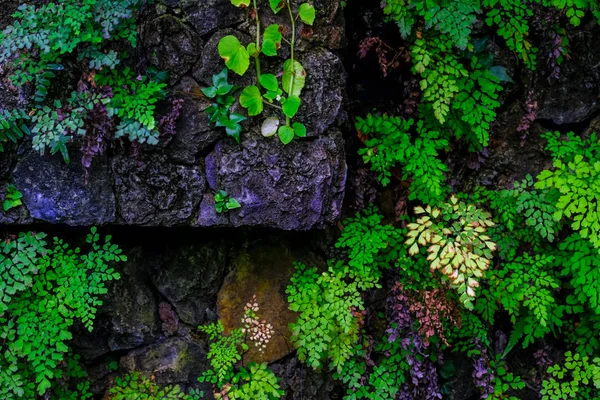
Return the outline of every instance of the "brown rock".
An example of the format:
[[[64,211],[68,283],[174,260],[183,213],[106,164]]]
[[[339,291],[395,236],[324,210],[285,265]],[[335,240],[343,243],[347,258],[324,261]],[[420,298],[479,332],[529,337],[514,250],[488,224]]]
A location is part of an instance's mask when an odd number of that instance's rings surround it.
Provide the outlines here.
[[[241,253],[233,261],[234,270],[226,277],[217,299],[217,307],[218,313],[227,333],[234,329],[242,327],[241,319],[244,313],[244,307],[255,294],[259,307],[258,318],[272,324],[275,334],[262,354],[257,349],[254,343],[248,342],[249,348],[243,359],[244,363],[253,362],[273,362],[289,354],[294,350],[290,340],[291,334],[287,326],[297,318],[296,314],[288,309],[286,289],[295,270],[293,265],[294,261],[298,261],[313,265],[325,263],[307,248],[293,248],[285,243],[268,243],[253,246],[250,250]]]

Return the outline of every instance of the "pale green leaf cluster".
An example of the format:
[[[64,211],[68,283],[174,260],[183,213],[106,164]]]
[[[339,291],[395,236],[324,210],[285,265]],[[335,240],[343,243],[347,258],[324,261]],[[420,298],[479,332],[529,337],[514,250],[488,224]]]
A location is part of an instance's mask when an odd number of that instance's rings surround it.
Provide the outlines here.
[[[451,286],[456,289],[463,304],[469,309],[473,309],[473,301],[476,296],[475,290],[480,286],[480,282],[490,265],[497,246],[487,234],[487,228],[494,226],[490,214],[479,209],[473,205],[462,203],[457,197],[451,196],[450,202],[442,204],[439,208],[425,207],[415,207],[417,218],[416,222],[408,224],[408,238],[405,243],[409,248],[409,255],[418,255],[420,247],[426,248],[429,254],[427,258],[431,262],[430,267],[433,271],[438,270],[449,280]]]

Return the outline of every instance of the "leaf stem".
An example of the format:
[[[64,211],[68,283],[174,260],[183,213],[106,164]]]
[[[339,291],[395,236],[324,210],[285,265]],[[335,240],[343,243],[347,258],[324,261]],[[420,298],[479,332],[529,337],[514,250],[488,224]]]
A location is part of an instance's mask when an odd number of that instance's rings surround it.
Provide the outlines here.
[[[283,110],[282,107],[276,105],[268,102],[263,102],[263,104],[268,105],[272,107],[276,108],[280,110]]]
[[[254,58],[255,58],[255,65],[257,77],[257,82],[260,82],[261,70],[259,56],[261,50],[260,43],[260,39],[261,27],[256,0],[253,0],[253,4],[255,11],[255,15],[257,28],[256,33],[256,49],[257,53]]]
[[[294,54],[295,37],[296,33],[295,25],[295,21],[292,10],[290,0],[286,1],[291,23],[292,37],[290,45],[291,51],[291,57],[290,55],[291,63],[291,72],[292,70],[290,81],[289,95],[292,95],[293,91],[295,75]],[[290,117],[286,116],[286,126],[290,128],[291,122]]]

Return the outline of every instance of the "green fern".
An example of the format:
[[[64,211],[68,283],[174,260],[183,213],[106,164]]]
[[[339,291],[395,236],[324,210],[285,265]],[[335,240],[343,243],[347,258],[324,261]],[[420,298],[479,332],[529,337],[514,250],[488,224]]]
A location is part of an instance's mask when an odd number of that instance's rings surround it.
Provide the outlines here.
[[[401,118],[384,115],[380,116],[369,114],[365,119],[358,117],[356,126],[358,130],[369,137],[365,143],[366,148],[358,150],[365,163],[370,164],[372,170],[378,173],[378,178],[383,185],[387,185],[390,181],[391,174],[390,169],[398,165],[403,167],[404,171],[403,179],[412,178],[410,199],[418,199],[426,204],[435,203],[444,198],[448,190],[445,183],[447,168],[439,159],[438,152],[448,147],[448,141],[438,132],[430,129],[423,121],[419,121],[415,124],[414,120],[402,120]],[[414,140],[412,140],[411,130],[415,130]]]
[[[554,170],[544,170],[537,177],[536,188],[554,190],[558,199],[556,204],[557,210],[553,216],[556,221],[561,221],[565,218],[571,219],[571,226],[581,237],[589,239],[594,246],[600,249],[600,217],[599,213],[600,201],[600,157],[597,151],[598,147],[598,138],[593,134],[585,144],[581,142],[574,145],[568,144],[563,148],[551,133],[545,136],[552,138],[551,145],[548,149],[552,152]],[[591,150],[584,152],[572,151],[582,145]]]
[[[108,265],[112,262],[127,260],[118,247],[112,244],[108,235],[102,245],[99,236],[94,227],[86,239],[92,250],[83,255],[78,248],[73,250],[60,239],[54,238],[54,247],[47,247],[42,234],[21,234],[18,240],[8,240],[0,244],[2,255],[0,261],[3,271],[2,276],[9,278],[0,285],[3,297],[0,307],[0,354],[0,371],[9,372],[0,374],[0,394],[3,399],[34,398],[35,394],[44,395],[51,387],[53,379],[60,375],[58,367],[68,349],[67,343],[72,337],[69,329],[77,319],[91,332],[97,310],[102,303],[100,297],[107,292],[104,282],[120,278],[118,273]]]
[[[350,358],[353,353],[354,344],[358,341],[360,328],[358,319],[355,313],[361,312],[365,308],[356,282],[348,282],[346,270],[341,268],[341,262],[330,266],[326,272],[319,273],[316,268],[308,268],[302,264],[296,263],[296,273],[291,279],[291,283],[287,288],[289,309],[299,314],[297,321],[291,324],[292,341],[297,349],[298,358],[315,369],[323,367],[326,361],[330,360],[329,368],[341,372],[344,363]]]
[[[552,365],[547,371],[552,377],[542,382],[541,396],[543,400],[587,399],[595,398],[599,394],[593,389],[600,389],[600,358],[591,359],[587,356],[583,356],[577,353],[567,352],[566,351],[564,365]]]

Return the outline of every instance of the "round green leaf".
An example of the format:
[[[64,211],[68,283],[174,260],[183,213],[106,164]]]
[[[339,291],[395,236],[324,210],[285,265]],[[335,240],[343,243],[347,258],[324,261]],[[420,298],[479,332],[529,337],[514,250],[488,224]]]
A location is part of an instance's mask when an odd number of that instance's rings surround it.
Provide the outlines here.
[[[272,74],[262,74],[260,78],[260,82],[261,86],[262,86],[269,91],[277,91],[278,87],[278,82],[276,76]]]
[[[266,137],[270,137],[274,135],[277,131],[280,123],[279,119],[275,117],[266,118],[261,127],[261,132],[262,136]]]
[[[259,88],[253,85],[252,85],[246,87],[242,92],[240,96],[240,103],[244,108],[248,109],[248,116],[254,116],[259,115],[263,110],[263,101]]]
[[[300,97],[296,96],[289,96],[283,104],[282,107],[284,114],[288,117],[293,118],[296,114],[298,110],[301,103]]]
[[[249,6],[250,2],[250,0],[231,0],[231,3],[235,6],[240,8],[244,8]]]
[[[307,130],[305,125],[301,123],[296,122],[292,125],[296,136],[301,137],[306,137]]]
[[[300,18],[304,23],[309,25],[313,25],[315,18],[315,8],[311,5],[308,3],[304,3],[300,5],[299,10],[299,14]]]
[[[266,28],[263,36],[263,40],[262,51],[265,55],[270,56],[276,56],[279,49],[280,49],[283,36],[282,37],[281,27],[276,24],[272,24]]]
[[[239,75],[243,75],[247,70],[249,66],[249,55],[246,49],[234,35],[228,35],[221,39],[218,46],[218,51],[220,55],[224,60],[228,68],[230,69]]]
[[[269,0],[270,6],[273,12],[276,14],[285,6],[285,1],[283,0]]]
[[[201,88],[202,93],[206,96],[210,98],[212,98],[216,97],[217,93],[217,88],[213,86],[209,87]]]
[[[306,72],[303,67],[298,61],[294,60],[293,65],[291,59],[289,59],[284,62],[284,70],[282,78],[282,86],[284,91],[289,94],[299,97],[303,88],[305,85],[306,76]]]
[[[291,127],[285,126],[281,126],[278,131],[278,134],[280,139],[282,143],[286,144],[290,143],[293,139],[294,135],[294,131]]]
[[[257,48],[256,43],[252,42],[248,44],[247,48],[247,52],[248,52],[250,56],[255,57],[258,55],[258,52]]]

